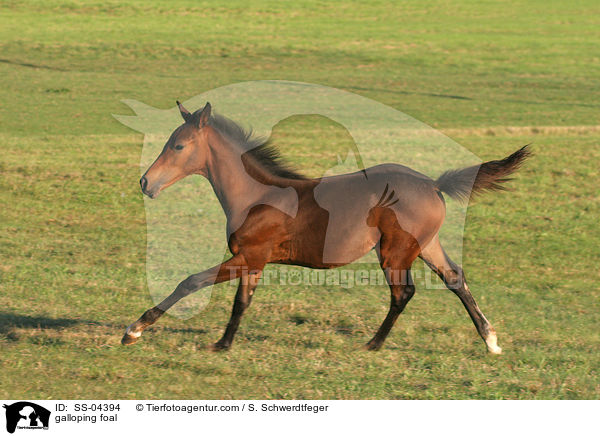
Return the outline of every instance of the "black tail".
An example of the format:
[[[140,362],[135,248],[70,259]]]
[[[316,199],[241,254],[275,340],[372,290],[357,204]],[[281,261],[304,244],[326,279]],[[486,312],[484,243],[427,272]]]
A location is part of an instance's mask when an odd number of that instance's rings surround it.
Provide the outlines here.
[[[518,169],[526,158],[531,155],[527,145],[502,160],[489,161],[482,164],[456,170],[450,170],[443,173],[435,182],[439,190],[446,193],[452,198],[459,200],[468,200],[470,197],[486,191],[507,190],[500,184],[512,179],[506,177]]]

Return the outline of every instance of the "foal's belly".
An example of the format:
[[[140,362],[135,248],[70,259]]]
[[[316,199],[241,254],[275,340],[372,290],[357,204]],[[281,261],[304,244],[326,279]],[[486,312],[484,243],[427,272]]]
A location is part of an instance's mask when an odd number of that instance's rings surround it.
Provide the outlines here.
[[[350,226],[347,228],[329,229],[325,231],[313,232],[307,237],[306,233],[290,243],[289,258],[279,263],[294,264],[315,268],[333,268],[351,263],[359,259],[373,249],[379,240],[380,236],[378,229],[374,228],[358,229]]]
[[[332,268],[350,263],[360,258],[374,248],[380,238],[379,228],[366,225],[366,218],[357,210],[344,210],[328,211],[318,207],[312,208],[300,209],[298,214],[294,219],[292,236],[287,246],[288,257],[280,263],[291,263],[316,268]],[[336,213],[343,213],[344,216],[336,216]]]

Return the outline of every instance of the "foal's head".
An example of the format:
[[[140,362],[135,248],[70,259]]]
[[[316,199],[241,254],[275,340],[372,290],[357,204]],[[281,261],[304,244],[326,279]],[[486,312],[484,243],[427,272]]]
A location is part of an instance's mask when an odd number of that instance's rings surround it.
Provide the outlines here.
[[[205,171],[208,154],[208,132],[210,128],[208,124],[211,113],[211,106],[208,102],[204,108],[193,113],[186,110],[178,101],[177,103],[185,123],[176,129],[171,135],[159,156],[142,177],[140,181],[142,192],[151,198],[155,198],[159,192],[183,178],[191,174],[197,174],[206,175]]]

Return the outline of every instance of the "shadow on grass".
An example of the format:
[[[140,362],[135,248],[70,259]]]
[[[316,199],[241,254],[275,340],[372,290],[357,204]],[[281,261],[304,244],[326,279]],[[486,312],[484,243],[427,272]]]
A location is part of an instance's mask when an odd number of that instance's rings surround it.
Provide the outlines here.
[[[71,326],[82,322],[81,320],[65,318],[52,318],[41,316],[31,316],[5,312],[0,312],[0,334],[5,335],[9,333],[15,328],[46,329],[57,329]]]
[[[10,339],[14,329],[51,329],[58,330],[71,327],[78,325],[99,326],[107,328],[119,333],[123,332],[127,326],[124,324],[107,323],[89,320],[73,318],[54,318],[43,316],[33,316],[15,313],[0,311],[0,335],[4,336]],[[204,329],[190,328],[178,328],[155,326],[156,331],[164,333],[182,333],[205,334],[209,331]]]
[[[386,88],[376,88],[372,87],[370,88],[354,86],[350,86],[346,87],[339,87],[343,89],[361,91],[382,92],[403,95],[415,95],[431,97],[472,101],[477,100],[474,98],[460,95],[444,94],[425,92],[417,92],[394,89]],[[487,101],[499,101],[529,105],[545,105],[552,104],[561,106],[592,107],[598,107],[600,105],[592,103],[566,102],[558,102],[547,100],[543,100],[537,101],[533,100],[513,99],[505,99],[501,100],[487,99]]]

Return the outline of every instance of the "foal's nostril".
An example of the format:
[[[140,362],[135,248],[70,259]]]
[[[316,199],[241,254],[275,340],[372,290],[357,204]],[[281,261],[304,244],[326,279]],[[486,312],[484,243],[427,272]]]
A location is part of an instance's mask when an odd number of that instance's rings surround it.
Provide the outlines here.
[[[141,180],[140,178],[140,183],[141,189],[144,193],[145,192],[148,184],[148,182],[145,176],[142,176]]]

